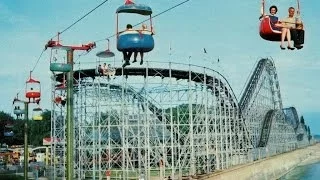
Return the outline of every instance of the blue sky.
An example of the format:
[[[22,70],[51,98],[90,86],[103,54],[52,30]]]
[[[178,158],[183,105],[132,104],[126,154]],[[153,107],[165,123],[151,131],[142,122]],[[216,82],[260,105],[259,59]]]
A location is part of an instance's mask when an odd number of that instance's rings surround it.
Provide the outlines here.
[[[226,76],[235,92],[238,96],[256,62],[260,57],[272,57],[276,64],[284,106],[295,106],[298,110],[299,115],[304,115],[306,120],[310,124],[312,132],[320,134],[320,90],[320,84],[318,78],[320,74],[320,56],[319,45],[320,37],[319,33],[320,1],[314,0],[301,0],[301,11],[306,30],[305,47],[299,51],[281,51],[278,43],[269,42],[261,39],[258,34],[260,0],[243,1],[233,0],[191,0],[185,4],[154,19],[156,34],[155,38],[156,44],[154,51],[148,54],[146,58],[153,61],[167,61],[184,62],[191,55],[191,63],[200,65],[209,66],[220,71]],[[12,0],[1,0],[0,5],[0,32],[2,64],[0,74],[0,81],[2,85],[0,109],[8,112],[12,111],[11,101],[17,92],[23,93],[28,73],[34,66],[45,44],[50,38],[103,1],[104,0],[57,0],[53,1],[33,0],[24,1]],[[61,36],[62,40],[67,44],[77,44],[86,43],[104,38],[115,33],[115,9],[122,4],[123,0],[109,0],[109,1]],[[50,94],[49,51],[46,51],[33,73],[42,83],[44,108],[50,108],[49,103]],[[148,4],[153,8],[154,14],[158,13],[182,1],[183,0],[140,0],[136,3]],[[267,0],[267,7],[275,3],[278,7],[280,17],[286,17],[288,6],[296,6],[296,0]],[[101,42],[93,52],[80,58],[80,61],[96,61],[95,53],[105,48],[107,42]],[[220,60],[219,67],[203,59],[211,59],[215,61],[219,56]],[[130,21],[134,25],[137,21],[133,18],[123,17],[123,20]],[[116,49],[114,39],[111,39],[111,49]],[[172,57],[168,55],[169,43],[172,47]],[[208,55],[204,56],[202,48],[207,48]],[[117,58],[121,57],[117,51]]]

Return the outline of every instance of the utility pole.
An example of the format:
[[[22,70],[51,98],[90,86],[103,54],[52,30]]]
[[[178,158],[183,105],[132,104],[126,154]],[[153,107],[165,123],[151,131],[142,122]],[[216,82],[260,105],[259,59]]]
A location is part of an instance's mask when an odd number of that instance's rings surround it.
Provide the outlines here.
[[[73,130],[74,128],[73,119],[73,51],[74,50],[71,49],[67,50],[67,62],[68,64],[72,64],[71,69],[67,74],[67,130],[66,128],[67,132],[67,180],[69,180],[73,179],[73,139],[74,135]]]
[[[59,34],[61,33],[58,33],[58,39],[57,41],[49,40],[45,47],[46,49],[49,47],[53,49],[59,49],[66,50],[67,52],[67,64],[65,65],[71,66],[71,70],[67,72],[67,115],[66,124],[67,151],[67,155],[66,159],[67,161],[67,165],[66,180],[73,180],[74,172],[73,173],[74,167],[74,165],[73,160],[74,162],[73,149],[74,128],[73,107],[73,64],[74,66],[73,58],[73,54],[75,50],[89,51],[94,48],[95,48],[95,43],[91,43],[79,46],[65,46],[60,44],[59,39]]]
[[[25,110],[24,117],[24,122],[25,120],[24,125],[24,179],[27,180],[28,180],[28,166],[29,158],[28,160],[29,156],[28,143],[28,112],[29,102],[24,102],[24,112]]]
[[[28,180],[28,160],[29,156],[28,143],[28,121],[29,103],[31,102],[27,101],[23,101],[18,99],[18,94],[16,98],[14,98],[13,103],[18,102],[22,104],[23,102],[24,106],[23,113],[19,114],[20,115],[24,114],[24,180]],[[18,116],[17,117],[18,119]]]

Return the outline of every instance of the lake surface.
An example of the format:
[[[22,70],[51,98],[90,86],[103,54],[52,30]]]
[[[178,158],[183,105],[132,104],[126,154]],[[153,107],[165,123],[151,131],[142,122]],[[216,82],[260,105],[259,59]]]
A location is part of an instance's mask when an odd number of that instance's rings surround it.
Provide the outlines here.
[[[284,176],[279,179],[282,180],[320,180],[320,162],[319,162],[312,164],[303,166],[299,166],[294,169],[290,172]]]

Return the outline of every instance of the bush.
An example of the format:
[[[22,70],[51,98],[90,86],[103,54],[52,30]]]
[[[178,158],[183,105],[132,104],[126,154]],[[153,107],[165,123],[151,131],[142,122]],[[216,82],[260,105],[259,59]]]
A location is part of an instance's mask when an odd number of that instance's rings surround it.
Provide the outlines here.
[[[23,176],[19,176],[10,174],[0,174],[0,179],[3,180],[24,180],[24,177]]]

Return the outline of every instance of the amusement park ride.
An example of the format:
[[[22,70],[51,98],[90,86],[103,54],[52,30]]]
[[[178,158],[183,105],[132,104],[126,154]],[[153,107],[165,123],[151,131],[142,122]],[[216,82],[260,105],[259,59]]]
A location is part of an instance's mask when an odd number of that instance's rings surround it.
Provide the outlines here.
[[[12,124],[8,122],[4,127],[4,136],[7,137],[13,137],[14,135],[13,129],[12,131],[13,125]]]
[[[130,56],[134,53],[140,53],[141,57],[141,65],[143,62],[143,53],[149,52],[153,50],[154,46],[152,20],[151,13],[152,15],[152,10],[149,6],[136,4],[131,1],[132,0],[127,0],[124,5],[120,6],[116,11],[117,15],[117,28],[116,32],[117,40],[117,49],[124,54],[124,58],[125,62],[122,67],[129,65]],[[50,70],[53,72],[60,72],[67,73],[67,86],[66,84],[67,94],[66,98],[67,100],[67,118],[66,122],[67,126],[67,144],[73,144],[73,131],[74,127],[73,122],[73,103],[72,99],[73,93],[73,51],[77,50],[84,51],[89,51],[94,48],[95,48],[96,44],[95,43],[91,43],[79,46],[66,46],[61,44],[59,38],[60,33],[58,33],[58,41],[51,40],[46,44],[45,49],[49,48],[67,50],[67,62],[58,63],[56,62],[50,61]],[[145,29],[141,30],[128,30],[119,32],[118,21],[118,13],[133,13],[150,17],[150,30]],[[71,146],[67,146],[67,174],[66,172],[67,179],[73,179],[73,149]],[[109,42],[108,38],[108,49],[104,51],[98,52],[96,55],[100,58],[109,58],[114,57],[114,53],[110,51]],[[96,73],[101,73],[101,71],[101,69],[97,69]],[[65,83],[63,81],[62,86],[65,87]],[[108,74],[115,73],[109,71]],[[103,70],[101,74],[104,74]]]
[[[98,52],[96,55],[97,57],[104,58],[110,58],[115,56],[115,55],[110,49],[110,41],[111,40],[107,39],[108,43],[108,47],[107,50]]]
[[[116,24],[117,26],[116,30],[117,40],[117,50],[123,53],[125,64],[124,62],[123,67],[130,65],[130,58],[133,53],[140,53],[141,59],[144,53],[152,51],[154,47],[154,41],[153,36],[154,32],[152,22],[152,10],[149,6],[140,4],[135,4],[130,0],[126,0],[125,4],[121,6],[116,10],[117,18]],[[150,29],[144,28],[141,30],[134,30],[129,26],[127,24],[127,29],[124,31],[119,31],[119,13],[132,13],[145,16],[149,16],[150,22]],[[142,65],[143,59],[142,58],[140,64]]]
[[[276,14],[265,15],[265,1],[267,0],[262,0],[262,14],[259,31],[260,36],[265,40],[270,41],[281,41],[281,33],[282,35],[281,26],[280,27],[280,28],[275,25],[281,23],[275,15]],[[302,31],[303,35],[304,34],[303,25],[301,19],[297,18],[296,19],[296,24],[295,22],[296,28],[297,30]],[[301,1],[297,0],[297,15],[300,16],[300,2]],[[291,23],[289,22],[283,22],[286,23]]]
[[[18,96],[14,98],[13,103],[14,109],[13,111],[17,118],[22,117],[26,112],[25,108],[24,110],[25,104],[27,104],[32,103],[37,104],[38,107],[33,109],[32,115],[32,119],[35,120],[42,120],[42,116],[41,115],[43,111],[39,104],[40,104],[41,96],[41,88],[40,81],[36,80],[31,76],[31,72],[30,71],[30,76],[26,83],[25,97],[28,99],[25,101],[19,99]]]
[[[96,67],[96,71],[95,74],[101,76],[107,76],[109,78],[115,74],[115,70],[116,69],[112,68],[110,64],[106,65],[106,62],[103,66],[100,64]],[[115,56],[115,55],[110,49],[110,41],[111,40],[107,39],[108,43],[108,46],[107,50],[101,51],[96,54],[97,57],[102,58],[111,58]]]
[[[143,65],[143,54],[154,50],[155,42],[153,37],[154,33],[154,28],[152,22],[152,10],[148,5],[136,4],[131,0],[126,0],[124,5],[121,5],[116,11],[116,46],[118,51],[122,53],[124,62],[122,70],[128,65],[130,65],[130,58],[134,53],[136,54],[140,53],[141,59],[140,65]],[[95,43],[84,44],[79,46],[68,45],[62,45],[60,41],[60,33],[58,33],[57,40],[49,40],[45,46],[45,49],[49,48],[57,50],[62,50],[67,51],[67,62],[58,62],[56,59],[50,58],[50,72],[63,74],[63,80],[61,84],[55,87],[55,90],[63,91],[64,96],[55,97],[54,102],[60,103],[64,106],[67,105],[66,110],[65,132],[66,144],[74,144],[73,140],[74,136],[74,112],[73,101],[74,73],[73,68],[74,64],[73,59],[73,55],[74,51],[84,51],[88,52],[97,46]],[[22,101],[18,99],[18,95],[14,100],[14,113],[18,118],[24,114],[26,119],[28,118],[28,103],[36,103],[39,107],[33,109],[33,120],[42,121],[42,110],[39,105],[41,94],[41,89],[40,82],[32,78],[30,72],[30,76],[26,84],[26,89],[25,96],[28,101]],[[119,13],[137,14],[143,16],[149,16],[150,29],[145,28],[138,30],[132,29],[132,25],[128,24],[126,30],[119,31]],[[259,30],[261,38],[270,41],[280,41],[281,32],[272,29],[272,19],[268,16],[264,16],[261,21]],[[66,171],[66,179],[70,180],[74,178],[74,146],[66,146]],[[94,70],[93,75],[105,75],[109,76],[115,74],[117,70],[108,68],[107,70],[99,66]],[[110,43],[109,39],[105,39],[109,42],[106,50],[98,52],[96,56],[100,58],[111,58],[116,55],[110,49]],[[212,86],[224,84],[219,80],[212,77]],[[25,128],[25,147],[27,144],[27,122],[26,120]],[[13,136],[10,132],[10,128],[6,127],[7,136]],[[173,75],[171,74],[170,78],[181,75],[185,73],[177,73]],[[219,90],[212,87],[213,94],[219,92]],[[232,107],[237,107],[237,102],[231,103]],[[227,97],[231,97],[231,95],[223,91]],[[298,10],[300,14],[299,0],[298,0]],[[262,0],[263,4],[263,14],[264,12],[264,0]],[[204,79],[206,78],[211,79],[206,75],[204,75]],[[170,68],[170,74],[173,71]],[[28,167],[26,163],[25,161],[25,167]],[[25,176],[27,172],[25,168]],[[228,89],[224,87],[223,90]]]
[[[73,87],[74,83],[73,78],[73,55],[74,51],[78,50],[79,51],[86,51],[88,52],[94,48],[95,48],[96,44],[94,43],[90,43],[83,45],[79,46],[75,46],[69,45],[70,46],[62,45],[60,42],[59,37],[60,33],[58,33],[58,39],[57,41],[51,40],[45,45],[45,49],[50,48],[54,49],[58,49],[67,51],[67,62],[65,63],[61,63],[51,62],[50,66],[50,70],[53,72],[62,72],[67,73],[67,84],[66,88],[67,94],[66,98],[67,108],[67,128],[66,126],[67,134],[67,144],[73,144],[73,132],[74,128],[73,121]],[[67,179],[73,179],[73,150],[72,146],[68,146],[67,149],[67,167],[68,165],[67,172]]]
[[[28,152],[28,120],[29,104],[35,104],[39,107],[33,109],[32,114],[32,119],[36,121],[40,121],[43,120],[42,113],[43,112],[41,106],[40,108],[41,92],[41,88],[40,81],[36,80],[37,79],[32,78],[32,71],[30,71],[30,75],[27,81],[26,82],[25,97],[27,98],[25,101],[18,98],[18,93],[17,96],[14,98],[13,103],[13,107],[14,107],[13,111],[17,118],[18,119],[24,115],[25,124],[24,127],[24,152]],[[27,174],[28,170],[27,171],[28,165],[28,161],[24,161],[24,173],[25,179],[27,178]],[[24,159],[28,159],[28,153],[24,153]],[[13,132],[11,135],[13,136]]]

